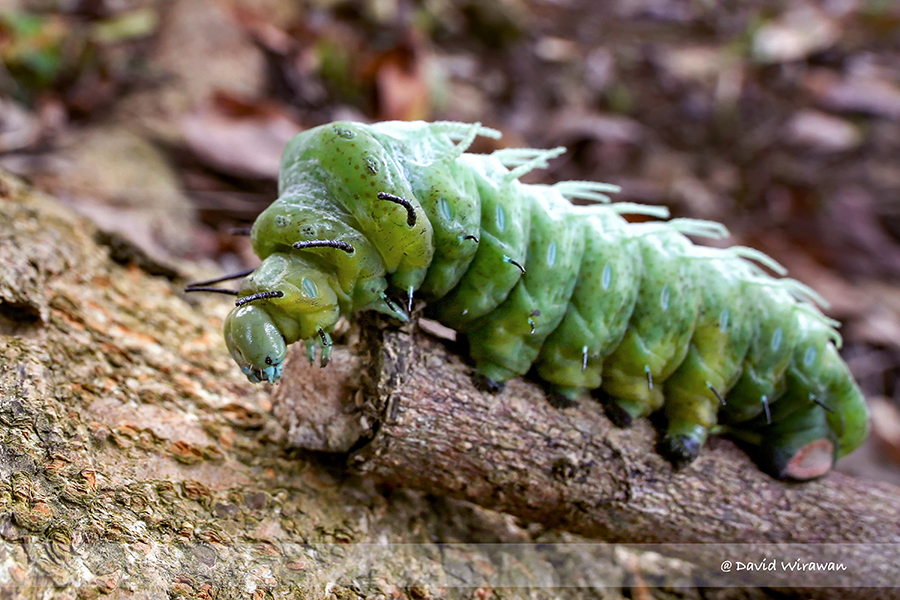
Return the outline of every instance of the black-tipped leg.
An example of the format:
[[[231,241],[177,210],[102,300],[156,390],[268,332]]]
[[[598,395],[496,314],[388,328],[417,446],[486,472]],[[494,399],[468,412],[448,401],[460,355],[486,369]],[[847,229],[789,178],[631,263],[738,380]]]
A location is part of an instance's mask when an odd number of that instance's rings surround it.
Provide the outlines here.
[[[666,435],[663,439],[661,444],[660,453],[670,460],[676,469],[683,468],[692,462],[699,456],[701,445],[696,439],[685,435]]]
[[[499,394],[505,387],[505,383],[495,381],[480,373],[475,373],[472,377],[473,384],[479,391],[492,394]]]
[[[607,417],[616,427],[623,428],[630,427],[633,423],[633,418],[626,410],[611,400],[610,402],[604,402],[602,406]]]
[[[577,400],[569,398],[562,393],[552,390],[547,390],[547,399],[550,405],[558,409],[563,409],[577,407],[579,404]]]
[[[631,426],[633,422],[633,416],[626,410],[611,396],[602,389],[599,388],[591,391],[591,395],[595,400],[601,404],[608,419],[618,428],[626,428]]]
[[[633,416],[610,396],[601,390],[594,390],[591,395],[601,404],[608,419],[612,422],[615,427],[624,428],[630,427],[633,423]]]

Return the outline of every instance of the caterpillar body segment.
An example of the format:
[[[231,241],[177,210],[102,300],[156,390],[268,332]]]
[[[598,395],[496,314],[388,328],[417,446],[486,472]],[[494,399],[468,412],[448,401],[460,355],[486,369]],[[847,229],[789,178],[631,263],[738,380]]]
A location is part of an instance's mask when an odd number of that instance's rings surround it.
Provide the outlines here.
[[[728,394],[727,403],[719,412],[719,422],[726,424],[747,422],[761,414],[765,420],[770,420],[770,403],[781,396],[785,390],[785,374],[791,363],[792,353],[800,324],[793,314],[797,304],[787,291],[754,278],[748,281],[749,287],[747,291],[755,300],[748,304],[747,317],[753,329],[748,349],[744,359],[740,376]]]
[[[629,225],[618,213],[611,210],[572,207],[575,214],[575,233],[584,237],[585,246],[577,280],[563,319],[544,343],[535,366],[536,373],[558,394],[569,400],[573,400],[585,393],[600,387],[605,359],[618,346],[626,332],[639,292],[643,267],[642,254],[635,238],[628,234]]]
[[[429,307],[427,314],[449,327],[465,333],[468,324],[496,309],[506,298],[521,276],[526,260],[531,223],[532,202],[520,202],[522,185],[517,180],[507,181],[505,177],[508,171],[496,157],[465,154],[458,159],[467,167],[468,174],[473,178],[480,201],[480,229],[478,245],[473,259],[465,275],[449,293]]]
[[[573,274],[579,271],[585,244],[579,221],[569,210],[570,204],[558,191],[548,187],[524,186],[519,201],[531,203],[529,237],[524,271],[506,299],[494,310],[464,328],[470,340],[470,353],[480,374],[491,381],[502,382],[527,373],[537,357],[545,340],[558,326],[565,314],[577,279]]]
[[[620,215],[628,212],[666,217],[665,209],[629,204],[604,204],[617,187],[591,182],[562,182],[551,186],[523,184],[518,177],[543,165],[562,150],[501,150],[484,156],[465,152],[477,135],[498,136],[494,130],[461,123],[383,123],[372,125],[341,122],[310,129],[290,141],[283,158],[278,198],[257,220],[251,232],[253,247],[264,263],[244,281],[236,307],[225,323],[229,350],[251,381],[278,381],[286,345],[305,339],[312,360],[318,345],[324,365],[330,351],[329,333],[340,316],[373,309],[406,320],[415,297],[427,302],[425,313],[466,336],[478,376],[493,387],[532,371],[560,398],[571,400],[587,392],[600,396],[623,422],[661,410],[668,420],[662,446],[678,465],[695,459],[710,432],[727,432],[754,450],[759,464],[778,477],[806,479],[825,474],[837,458],[859,445],[867,432],[866,402],[837,352],[833,324],[808,303],[815,293],[790,280],[771,277],[765,269],[781,274],[781,266],[755,250],[738,247],[722,250],[695,245],[687,236],[722,237],[728,233],[720,224],[688,219],[631,224]],[[575,197],[602,203],[573,207]]]
[[[443,298],[459,281],[467,269],[478,248],[481,216],[480,201],[476,181],[460,158],[478,134],[499,137],[499,132],[473,124],[451,123],[397,122],[393,128],[373,132],[376,138],[397,156],[403,156],[403,169],[433,229],[434,254],[424,281],[416,291],[424,300]],[[409,144],[410,138],[421,137],[431,132],[440,132],[430,134],[431,144]]]
[[[411,184],[403,168],[392,152],[376,139],[368,126],[346,122],[307,131],[293,138],[286,148],[279,177],[279,193],[292,192],[304,193],[308,197],[323,186],[329,197],[338,203],[352,218],[351,225],[368,238],[383,260],[385,268],[391,275],[391,283],[403,290],[420,287],[434,254],[433,233],[430,220],[425,218],[413,219],[410,214],[423,214],[422,208],[412,191]],[[406,199],[409,208],[388,198]]]
[[[688,260],[688,268],[699,269],[695,281],[703,282],[697,289],[699,312],[685,358],[664,384],[665,412],[668,425],[664,443],[666,449],[676,461],[689,461],[694,458],[709,432],[716,424],[719,410],[725,404],[724,395],[730,391],[740,376],[752,336],[751,320],[747,316],[753,299],[747,295],[747,276],[750,270],[744,262],[721,256],[725,253],[710,250]]]

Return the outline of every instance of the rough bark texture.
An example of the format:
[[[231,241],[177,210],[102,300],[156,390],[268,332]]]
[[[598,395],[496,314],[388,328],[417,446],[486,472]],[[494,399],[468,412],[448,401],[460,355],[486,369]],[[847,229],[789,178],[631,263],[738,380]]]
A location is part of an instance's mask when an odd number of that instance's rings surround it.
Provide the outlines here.
[[[499,505],[528,518],[543,518],[554,501],[562,509],[594,479],[601,483],[594,495],[610,501],[583,531],[623,540],[644,527],[630,503],[652,512],[649,490],[706,485],[691,472],[675,478],[645,450],[616,446],[644,440],[593,431],[589,445],[578,428],[532,424],[546,446],[556,440],[583,446],[581,453],[554,455],[557,484],[531,499],[523,495],[541,489],[539,477],[513,468],[532,468],[523,456],[509,457],[503,431],[490,431],[498,418],[522,410],[543,410],[540,400],[528,409],[525,397],[510,401],[515,390],[537,393],[525,383],[496,399],[461,391],[469,384],[459,363],[432,364],[437,346],[408,358],[411,340],[400,335],[397,341],[366,340],[337,354],[345,369],[315,370],[305,382],[304,403],[320,409],[311,426],[302,412],[286,418],[284,401],[276,407],[285,427],[269,414],[269,389],[244,382],[225,352],[220,329],[228,303],[218,298],[185,302],[176,283],[111,260],[111,242],[87,222],[0,173],[0,584],[3,598],[149,597],[154,598],[287,598],[598,597],[771,598],[767,591],[694,589],[691,565],[600,543],[582,546],[586,539],[532,525],[523,530],[513,518],[441,496],[398,488],[405,483]],[[357,454],[356,464],[391,484],[347,472],[342,461],[290,451],[287,441],[328,439],[333,450],[377,429],[374,443]],[[481,430],[468,457],[453,446],[462,426],[453,426],[430,447],[421,436],[436,435],[450,413]],[[698,498],[672,488],[668,497],[684,505],[655,504],[661,533],[666,514],[678,523]],[[571,526],[594,509],[548,520],[549,524]],[[573,543],[550,555],[532,543]],[[425,392],[421,370],[446,388]],[[465,402],[489,402],[490,412],[467,412]],[[598,461],[607,455],[616,468],[603,476]],[[773,498],[799,503],[806,491]],[[501,543],[500,549],[447,543]],[[421,412],[431,402],[443,400],[443,410]],[[512,462],[485,466],[484,457]],[[719,463],[702,462],[698,469],[719,468]],[[439,451],[459,462],[438,461]],[[510,418],[507,427],[528,425]]]
[[[694,464],[677,471],[653,449],[656,435],[648,419],[624,430],[612,426],[597,403],[585,400],[581,406],[561,410],[550,405],[538,386],[521,380],[510,382],[501,394],[480,393],[471,383],[471,370],[434,338],[386,331],[382,362],[375,374],[375,410],[386,411],[375,439],[352,457],[356,469],[407,486],[465,498],[520,517],[594,538],[631,543],[685,542],[804,543],[900,543],[900,489],[890,485],[858,480],[836,473],[811,483],[781,483],[760,472],[740,450],[728,440],[714,439]]]
[[[701,564],[719,565],[723,559],[746,561],[772,558],[774,544],[794,544],[805,560],[840,560],[860,585],[895,583],[900,537],[900,490],[891,485],[857,480],[835,472],[818,481],[794,484],[778,482],[759,471],[743,452],[727,440],[713,439],[695,463],[677,472],[653,450],[657,434],[646,419],[627,429],[614,428],[594,401],[563,410],[551,406],[539,387],[523,380],[511,381],[500,395],[485,394],[473,387],[470,369],[441,341],[418,332],[386,329],[372,324],[365,339],[353,350],[338,351],[323,399],[310,389],[310,382],[321,379],[320,370],[299,358],[291,362],[283,385],[275,394],[275,412],[288,426],[291,443],[327,450],[346,450],[361,430],[373,439],[359,442],[350,462],[357,471],[397,485],[460,498],[549,527],[563,529],[590,538],[633,544],[756,544],[760,547],[676,546],[667,551]],[[368,372],[360,372],[359,354],[371,355]],[[810,596],[830,597],[831,590],[809,591]],[[821,573],[802,581],[821,585]],[[864,589],[857,597],[877,597],[879,593]],[[849,597],[845,589],[833,597]],[[881,590],[889,598],[894,590]],[[768,585],[780,585],[774,577]]]

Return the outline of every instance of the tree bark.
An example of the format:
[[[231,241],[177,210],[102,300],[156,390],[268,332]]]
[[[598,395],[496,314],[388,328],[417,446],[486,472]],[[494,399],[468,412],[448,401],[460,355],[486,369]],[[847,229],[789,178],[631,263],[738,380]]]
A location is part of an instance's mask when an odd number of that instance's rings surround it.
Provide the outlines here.
[[[665,539],[704,499],[673,489],[680,480],[698,486],[694,471],[674,476],[643,447],[651,433],[641,425],[635,432],[594,431],[594,421],[572,424],[577,411],[550,412],[530,385],[517,382],[500,398],[476,396],[459,362],[447,362],[439,346],[401,333],[365,338],[336,352],[336,365],[292,377],[271,417],[270,388],[246,383],[227,355],[221,336],[222,319],[230,306],[220,298],[184,299],[180,281],[151,276],[88,222],[0,172],[0,586],[4,598],[148,597],[197,598],[519,597],[515,586],[527,586],[530,599],[597,597],[588,587],[603,587],[605,598],[646,597],[651,586],[680,587],[676,597],[699,599],[693,566],[532,525],[525,530],[511,517],[428,491],[476,499],[546,523],[583,531],[619,540]],[[524,409],[567,419],[564,425],[534,420],[532,430],[544,433],[533,454],[553,457],[550,477],[560,481],[533,498],[513,496],[540,491],[544,473],[523,473],[537,458],[509,455],[507,433],[525,425],[508,417],[530,418]],[[374,432],[374,439],[354,455],[355,469],[374,474],[362,477],[345,470],[345,454],[335,458],[288,449],[300,439],[329,450],[365,442]],[[721,591],[716,597],[771,598],[765,589]],[[858,512],[871,521],[879,517],[867,496],[858,501]],[[648,528],[654,511],[663,536],[629,537]],[[608,501],[597,509],[572,504],[580,495]],[[646,496],[653,489],[667,489],[672,506]],[[556,441],[583,452],[546,454]],[[290,389],[303,391],[303,402],[284,402]],[[805,487],[779,499],[801,503]],[[554,503],[573,514],[552,515]],[[435,455],[453,450],[454,462]],[[850,504],[832,508],[854,513]],[[485,457],[509,463],[485,464]],[[775,524],[791,525],[787,515]],[[603,484],[591,493],[593,479]],[[439,467],[445,474],[422,472]]]
[[[347,472],[342,463],[289,450],[284,444],[284,432],[270,414],[269,387],[251,385],[236,369],[223,344],[221,326],[230,304],[220,298],[185,298],[180,291],[184,283],[150,275],[136,264],[167,273],[61,206],[0,172],[0,598],[92,598],[97,596],[155,598],[436,598],[473,596],[476,587],[451,588],[444,542],[532,542],[532,537],[507,516],[412,491],[387,489]],[[519,564],[518,575],[536,587],[535,597],[548,600],[558,595],[540,575],[549,567],[545,557],[532,550]],[[637,568],[622,562],[603,577],[617,599]],[[491,557],[476,547],[458,547],[453,564],[491,564]]]
[[[459,498],[553,528],[564,529],[584,537],[631,544],[664,544],[656,549],[709,567],[703,576],[719,582],[709,570],[718,570],[723,560],[759,562],[779,556],[811,561],[838,561],[847,569],[842,578],[828,579],[828,574],[762,574],[759,585],[797,587],[832,581],[836,585],[897,585],[900,533],[899,489],[887,484],[857,480],[838,473],[807,483],[781,483],[760,472],[747,456],[729,441],[714,438],[695,463],[677,472],[653,450],[657,434],[646,419],[627,429],[617,429],[607,420],[597,402],[585,401],[573,408],[559,409],[550,405],[539,386],[523,380],[512,381],[497,396],[477,390],[471,382],[471,371],[444,342],[409,328],[397,330],[370,324],[355,349],[336,352],[331,375],[297,357],[286,372],[285,383],[275,394],[275,412],[287,425],[294,443],[333,451],[358,446],[349,461],[357,471],[391,484]],[[316,392],[310,386],[327,378],[329,383]],[[827,598],[830,590],[809,591]],[[873,597],[872,589],[858,597]]]

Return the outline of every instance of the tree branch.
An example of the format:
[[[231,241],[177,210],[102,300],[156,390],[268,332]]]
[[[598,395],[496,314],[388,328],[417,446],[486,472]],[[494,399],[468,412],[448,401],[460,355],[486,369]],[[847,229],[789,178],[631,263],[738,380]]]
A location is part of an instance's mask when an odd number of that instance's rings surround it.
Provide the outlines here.
[[[452,574],[471,565],[498,564],[521,543],[515,566],[516,583],[532,586],[535,600],[551,600],[558,595],[544,574],[554,567],[510,517],[450,499],[429,497],[418,491],[377,486],[320,457],[285,449],[282,429],[268,411],[270,386],[250,385],[227,355],[220,327],[230,305],[217,298],[183,297],[181,285],[146,273],[128,256],[109,248],[109,240],[87,221],[0,171],[0,594],[4,599],[117,597],[231,598],[446,598],[459,581]],[[589,586],[601,573],[605,587],[628,588],[641,569],[640,554],[604,544],[607,556],[589,562]],[[492,555],[476,544],[448,549],[446,542],[482,542],[486,537],[503,547]],[[334,370],[316,370],[311,387],[327,380]],[[682,570],[676,565],[664,571],[679,577]]]
[[[443,342],[424,334],[368,327],[360,346],[336,353],[331,383],[315,392],[310,382],[324,380],[324,372],[300,359],[292,362],[275,397],[275,415],[309,415],[327,402],[334,419],[292,424],[292,431],[329,431],[311,442],[323,450],[346,450],[359,433],[373,437],[350,457],[354,469],[392,484],[460,498],[534,522],[604,541],[626,543],[858,544],[897,543],[900,539],[899,489],[886,484],[860,481],[835,472],[818,481],[798,484],[779,482],[760,472],[744,453],[727,440],[713,439],[695,463],[677,472],[653,450],[657,434],[645,419],[629,429],[614,428],[594,401],[584,401],[577,407],[560,410],[550,405],[537,385],[519,380],[510,382],[499,396],[480,392],[471,384],[470,371]],[[869,547],[833,548],[860,586],[893,581],[898,555],[895,547],[874,555]],[[696,560],[723,559],[721,546],[715,546],[712,557],[699,546],[689,556]],[[344,447],[326,447],[339,439],[340,421],[352,423],[353,435],[343,437]],[[831,556],[824,546],[808,547],[809,559]],[[736,549],[735,560],[747,560],[747,547]],[[361,377],[359,364],[371,365]],[[294,387],[304,381],[302,394]]]

